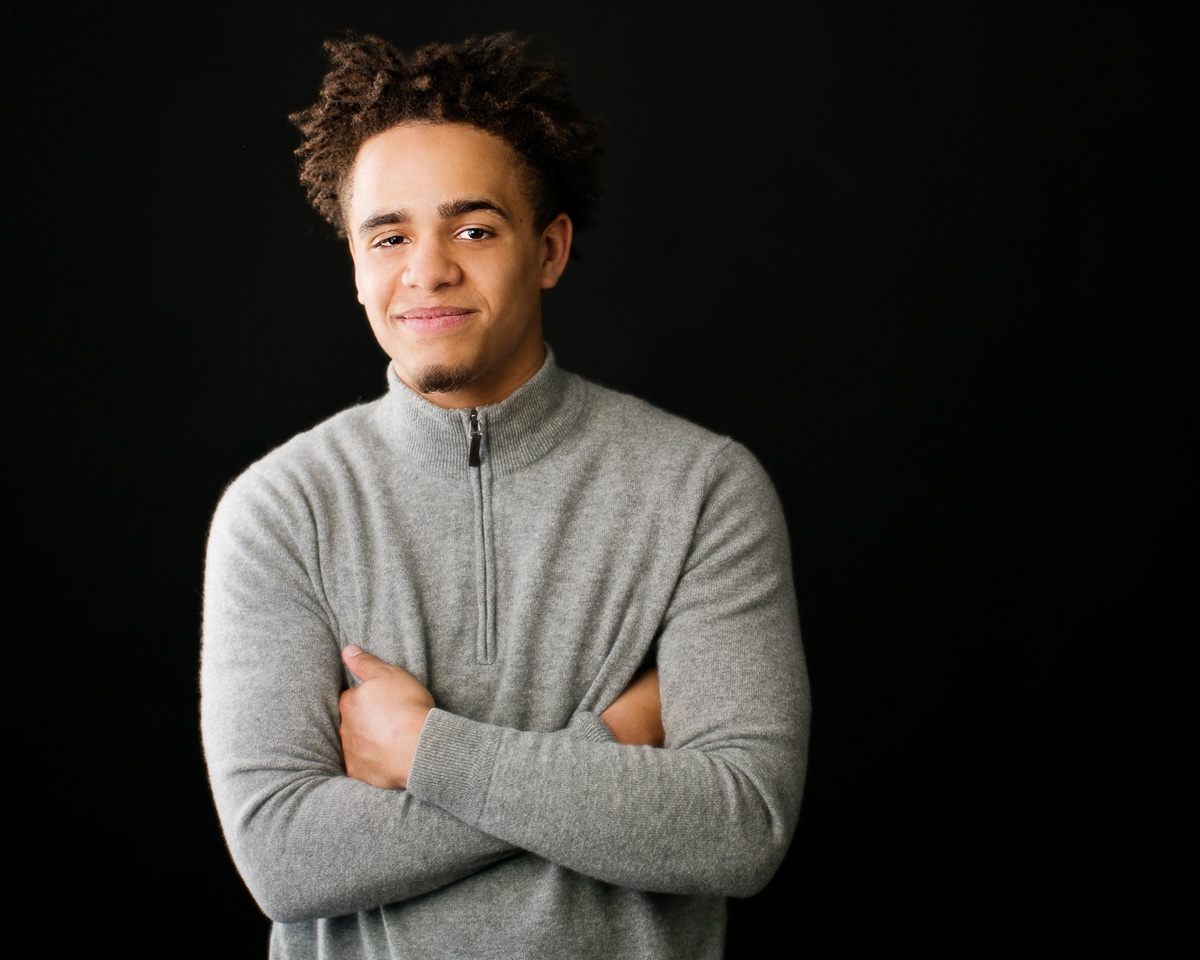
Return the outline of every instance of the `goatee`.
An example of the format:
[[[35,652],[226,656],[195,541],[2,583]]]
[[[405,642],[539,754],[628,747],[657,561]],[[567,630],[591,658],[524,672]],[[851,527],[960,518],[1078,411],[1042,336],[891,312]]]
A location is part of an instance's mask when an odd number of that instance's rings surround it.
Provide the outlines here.
[[[413,373],[414,386],[422,394],[456,391],[468,385],[472,379],[471,372],[465,368],[456,368],[440,365],[435,365]]]

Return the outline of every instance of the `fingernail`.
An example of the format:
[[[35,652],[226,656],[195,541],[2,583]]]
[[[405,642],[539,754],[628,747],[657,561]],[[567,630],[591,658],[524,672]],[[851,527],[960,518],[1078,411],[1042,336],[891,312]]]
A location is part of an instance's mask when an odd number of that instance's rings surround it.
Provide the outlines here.
[[[361,648],[354,644],[348,644],[342,651],[352,657],[355,657],[362,653]]]

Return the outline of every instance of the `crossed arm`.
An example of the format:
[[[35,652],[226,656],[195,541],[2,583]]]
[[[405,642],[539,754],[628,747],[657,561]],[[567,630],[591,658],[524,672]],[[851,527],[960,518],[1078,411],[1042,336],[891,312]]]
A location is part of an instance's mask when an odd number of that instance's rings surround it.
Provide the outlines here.
[[[348,775],[338,720],[345,681],[336,628],[310,574],[313,565],[279,531],[301,526],[301,518],[287,515],[288,506],[261,495],[245,498],[235,493],[223,503],[214,522],[206,573],[204,647],[202,662],[202,727],[214,798],[234,861],[259,905],[273,919],[290,922],[350,913],[427,894],[522,852],[519,846],[474,827],[439,806],[419,800],[407,790],[381,789]],[[633,742],[637,717],[649,717],[651,729],[657,725],[657,687],[643,678],[639,688],[655,706],[635,708],[633,695],[619,697],[602,718],[582,710],[571,725],[549,736],[593,743]],[[371,693],[389,685],[370,681],[345,693]],[[407,672],[376,661],[377,667],[419,686]],[[352,769],[357,761],[353,748],[348,757]]]
[[[341,694],[350,718],[335,726],[338,678],[328,657],[309,661],[268,658],[285,670],[264,670],[260,644],[209,645],[205,658],[204,730],[213,790],[232,855],[254,897],[271,919],[290,922],[344,914],[429,893],[523,851],[518,846],[476,828],[434,804],[423,802],[404,789],[381,789],[376,775],[367,771],[375,734],[362,730],[363,722],[387,725],[383,704],[398,692],[419,702],[425,689],[405,671],[365,654],[348,658],[366,682]],[[627,743],[652,738],[660,727],[656,671],[643,672],[601,717],[614,737]],[[245,677],[250,696],[240,695],[230,676]],[[585,727],[583,735],[566,728],[551,737],[596,736]],[[340,750],[339,735],[363,746]],[[379,698],[379,703],[363,702],[363,694]]]
[[[526,732],[461,718],[434,707],[423,687],[404,671],[360,654],[347,659],[365,683],[345,693],[339,626],[321,587],[318,546],[297,542],[291,532],[312,524],[309,503],[263,486],[227,498],[214,522],[206,579],[202,719],[214,795],[234,860],[266,914],[287,922],[350,913],[431,892],[523,851],[596,879],[640,890],[721,895],[751,893],[770,877],[790,840],[802,785],[807,699],[781,517],[772,495],[743,485],[719,497],[696,540],[658,636],[658,672],[667,750],[621,746],[621,722],[580,709],[567,728],[554,733]],[[381,708],[398,698],[402,709]]]
[[[357,645],[349,645],[341,652],[344,663],[362,684],[344,691],[339,700],[341,724],[339,729],[347,775],[384,790],[405,788],[424,722],[435,703],[429,691],[408,672],[362,651]],[[620,744],[662,747],[663,735],[657,669],[651,668],[641,672],[600,716]]]

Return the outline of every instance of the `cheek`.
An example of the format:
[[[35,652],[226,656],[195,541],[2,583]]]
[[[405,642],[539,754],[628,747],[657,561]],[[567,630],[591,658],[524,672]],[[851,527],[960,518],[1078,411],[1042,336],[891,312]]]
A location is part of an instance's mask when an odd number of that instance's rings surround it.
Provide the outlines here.
[[[356,269],[355,276],[355,282],[358,293],[358,299],[360,303],[369,308],[387,301],[387,290],[386,277],[382,276],[378,270],[364,269]]]

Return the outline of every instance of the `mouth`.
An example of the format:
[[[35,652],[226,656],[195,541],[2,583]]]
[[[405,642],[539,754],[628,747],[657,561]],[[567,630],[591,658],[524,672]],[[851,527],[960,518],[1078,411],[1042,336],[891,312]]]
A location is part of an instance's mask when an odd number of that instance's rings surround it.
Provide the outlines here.
[[[439,306],[440,307],[417,308],[411,309],[400,314],[397,319],[405,326],[415,332],[424,333],[434,333],[454,328],[464,323],[477,314],[476,310],[467,307]]]

